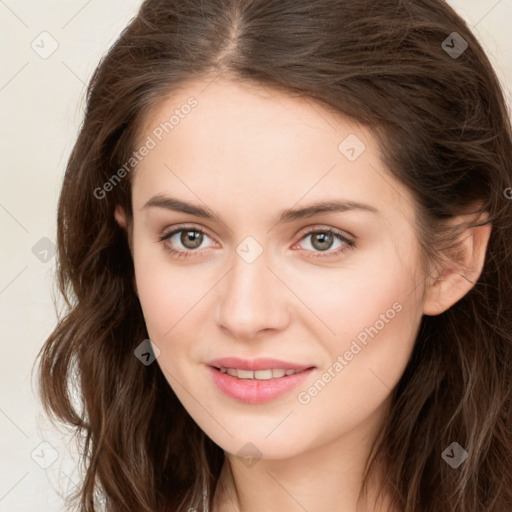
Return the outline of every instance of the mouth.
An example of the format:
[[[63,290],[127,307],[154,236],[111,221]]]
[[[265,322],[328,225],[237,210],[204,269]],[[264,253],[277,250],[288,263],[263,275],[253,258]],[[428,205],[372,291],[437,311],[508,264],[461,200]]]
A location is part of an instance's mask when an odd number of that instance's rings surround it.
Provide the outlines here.
[[[210,373],[213,382],[223,394],[237,401],[250,404],[258,404],[271,401],[287,394],[302,383],[315,372],[317,367],[281,361],[272,359],[244,360],[233,358],[225,358],[221,360],[211,361],[206,365]]]
[[[237,368],[230,368],[213,366],[213,368],[218,371],[239,379],[248,380],[254,380],[265,381],[273,379],[279,379],[304,372],[314,367],[310,367],[299,370],[294,369],[272,368],[254,371]]]

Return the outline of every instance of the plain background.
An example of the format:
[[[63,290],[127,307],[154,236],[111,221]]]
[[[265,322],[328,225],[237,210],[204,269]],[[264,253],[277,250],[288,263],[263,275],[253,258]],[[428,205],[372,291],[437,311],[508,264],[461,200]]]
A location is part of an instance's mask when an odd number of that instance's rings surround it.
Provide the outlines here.
[[[69,493],[80,479],[70,432],[65,435],[53,428],[44,415],[35,391],[35,373],[31,374],[36,355],[56,323],[53,287],[54,268],[53,246],[56,236],[56,207],[64,169],[82,119],[85,87],[100,58],[136,12],[140,4],[140,0],[45,0],[0,0],[0,24],[2,65],[0,69],[0,137],[1,157],[0,221],[2,237],[0,276],[1,345],[0,374],[0,512],[8,512],[44,510],[50,512],[65,510],[60,493]],[[509,25],[512,18],[512,0],[450,0],[450,4],[467,20],[486,50],[502,83],[508,102],[512,107],[512,33]]]

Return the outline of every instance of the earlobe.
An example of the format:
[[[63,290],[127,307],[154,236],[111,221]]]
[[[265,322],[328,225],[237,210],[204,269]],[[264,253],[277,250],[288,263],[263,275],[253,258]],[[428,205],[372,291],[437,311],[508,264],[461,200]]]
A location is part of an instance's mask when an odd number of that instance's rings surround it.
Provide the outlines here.
[[[456,253],[451,258],[450,263],[443,268],[441,274],[436,278],[429,278],[425,291],[423,314],[432,316],[440,314],[447,310],[466,295],[474,287],[482,272],[487,248],[492,228],[490,224],[467,229],[461,237]]]
[[[126,229],[127,225],[127,221],[126,214],[123,208],[119,205],[117,205],[114,213],[115,219],[119,226],[123,228],[124,229]]]

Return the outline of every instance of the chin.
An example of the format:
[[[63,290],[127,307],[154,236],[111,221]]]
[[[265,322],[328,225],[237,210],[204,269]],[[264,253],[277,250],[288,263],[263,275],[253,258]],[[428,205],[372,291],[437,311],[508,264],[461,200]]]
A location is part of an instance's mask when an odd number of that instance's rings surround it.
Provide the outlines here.
[[[285,459],[293,457],[308,449],[306,446],[301,446],[297,444],[297,439],[291,437],[284,432],[282,436],[272,434],[269,438],[265,439],[265,435],[261,435],[261,430],[255,428],[253,436],[249,431],[245,435],[227,439],[224,435],[222,439],[212,438],[216,444],[220,446],[224,451],[232,455],[240,458],[248,467],[260,459],[275,460]]]

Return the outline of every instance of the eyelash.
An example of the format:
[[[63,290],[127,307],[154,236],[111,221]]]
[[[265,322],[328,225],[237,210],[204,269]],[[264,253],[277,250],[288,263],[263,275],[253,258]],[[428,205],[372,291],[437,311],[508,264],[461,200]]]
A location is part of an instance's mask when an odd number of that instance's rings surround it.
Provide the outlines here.
[[[312,252],[313,254],[307,257],[318,258],[329,258],[337,256],[356,247],[355,242],[345,237],[339,232],[331,228],[318,228],[302,233],[299,243],[307,237],[318,233],[322,233],[332,235],[343,243],[345,244],[345,246],[334,251],[314,251],[303,249],[301,250],[308,252]],[[203,234],[210,238],[212,238],[203,230],[190,226],[177,226],[175,229],[158,237],[158,242],[164,242],[166,241],[176,234],[185,231],[191,231]],[[201,250],[178,250],[164,246],[166,251],[176,258],[184,258],[195,257],[196,254],[201,252]]]

